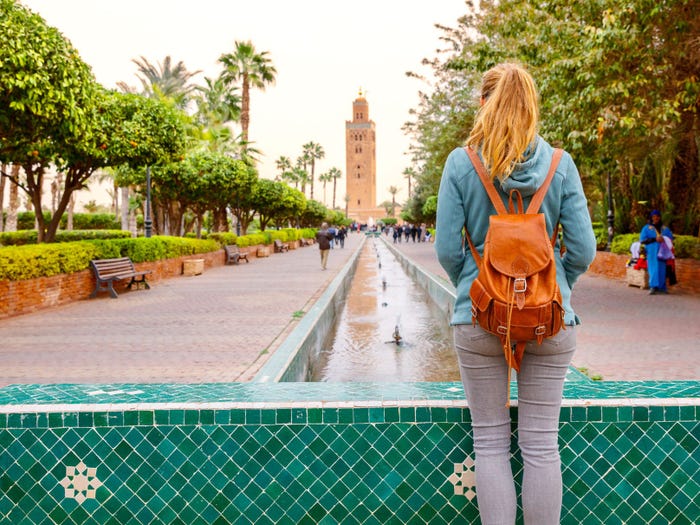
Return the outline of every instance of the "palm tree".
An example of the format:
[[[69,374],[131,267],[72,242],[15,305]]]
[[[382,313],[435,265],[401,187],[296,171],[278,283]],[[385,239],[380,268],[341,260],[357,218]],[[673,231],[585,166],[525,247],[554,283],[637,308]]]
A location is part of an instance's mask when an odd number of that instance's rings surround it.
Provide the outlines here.
[[[333,190],[332,209],[335,210],[336,205],[336,201],[337,179],[342,177],[342,173],[337,167],[333,167],[329,170],[328,174],[332,177],[333,181]],[[346,208],[347,206],[347,200],[346,202]]]
[[[294,171],[299,180],[301,186],[301,190],[306,196],[306,185],[309,180],[308,173],[306,167],[307,167],[308,157],[304,154],[296,158],[296,165]]]
[[[276,180],[281,180],[285,179],[285,174],[291,171],[292,167],[291,161],[288,157],[284,156],[280,156],[275,162],[276,164],[276,168],[281,172],[276,178]]]
[[[415,179],[416,173],[414,169],[410,167],[403,170],[405,171],[402,172],[405,178],[408,180],[408,197],[410,200],[412,193],[412,179]]]
[[[324,197],[323,199],[324,205],[327,205],[326,192],[326,187],[327,183],[334,179],[333,178],[329,171],[325,173],[320,175],[319,176],[318,180],[323,183],[323,189]]]
[[[239,88],[228,85],[222,78],[212,79],[205,76],[205,87],[197,86],[198,95],[196,96],[197,110],[196,117],[198,122],[204,127],[211,127],[223,125],[240,120],[241,110],[241,98],[236,92]]]
[[[250,91],[251,87],[264,90],[267,84],[272,84],[275,80],[276,70],[268,57],[268,52],[258,53],[251,41],[235,41],[235,52],[222,54],[218,60],[225,66],[220,78],[229,84],[233,84],[240,81],[242,89],[241,116],[241,122],[243,141],[248,143],[248,132],[250,117]]]
[[[314,197],[315,161],[324,158],[325,153],[321,145],[313,142],[309,142],[303,145],[304,156],[307,158],[311,168],[310,181],[310,198],[313,199]]]
[[[391,207],[391,216],[393,217],[395,216],[396,198],[396,194],[398,193],[399,189],[395,186],[391,186],[387,189],[392,196]]]
[[[159,98],[163,97],[173,100],[178,107],[182,109],[186,108],[195,89],[195,85],[189,83],[190,79],[202,71],[189,72],[183,62],[178,62],[173,68],[171,56],[167,56],[157,67],[149,62],[145,57],[141,56],[140,59],[133,59],[132,62],[137,65],[139,72],[137,76],[142,85],[142,93],[150,98]],[[122,82],[117,84],[124,92],[134,92],[135,90]]]

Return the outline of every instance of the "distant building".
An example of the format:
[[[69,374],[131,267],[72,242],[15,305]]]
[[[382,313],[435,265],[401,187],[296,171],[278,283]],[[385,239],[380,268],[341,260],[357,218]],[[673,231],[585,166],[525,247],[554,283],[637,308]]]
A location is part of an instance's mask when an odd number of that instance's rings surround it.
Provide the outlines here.
[[[376,196],[376,184],[377,180],[376,165],[376,140],[375,123],[369,119],[369,106],[361,90],[358,97],[353,102],[353,117],[351,121],[346,121],[346,189],[348,217],[366,225],[370,219],[376,221],[386,216],[385,208],[378,207]]]

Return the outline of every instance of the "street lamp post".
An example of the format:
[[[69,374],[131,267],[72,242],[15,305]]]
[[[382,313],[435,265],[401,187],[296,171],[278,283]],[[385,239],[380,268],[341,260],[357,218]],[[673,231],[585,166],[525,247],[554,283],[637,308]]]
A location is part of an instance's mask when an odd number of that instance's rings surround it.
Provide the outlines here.
[[[151,204],[151,189],[150,170],[150,166],[147,166],[146,171],[146,214],[144,220],[144,232],[146,238],[150,238],[152,234]]]

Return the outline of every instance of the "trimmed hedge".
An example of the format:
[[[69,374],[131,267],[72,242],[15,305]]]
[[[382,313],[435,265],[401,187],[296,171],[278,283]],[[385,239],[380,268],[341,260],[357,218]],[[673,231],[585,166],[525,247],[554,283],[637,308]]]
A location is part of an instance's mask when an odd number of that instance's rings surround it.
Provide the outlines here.
[[[673,241],[675,254],[676,258],[690,258],[700,260],[700,241],[697,237],[686,235],[675,235]],[[622,234],[614,237],[611,248],[611,253],[622,254],[629,254],[631,244],[639,240],[639,233],[633,233],[631,234]]]
[[[0,280],[22,280],[74,272],[88,269],[90,260],[129,256],[135,263],[172,258],[200,253],[205,253],[220,250],[219,244],[212,240],[187,239],[179,237],[158,236],[149,238],[136,238],[105,240],[91,240],[50,244],[15,246],[0,248]]]
[[[119,229],[115,230],[99,230],[80,230],[64,231],[60,230],[56,233],[55,242],[70,242],[93,239],[106,239],[131,238],[131,232]],[[8,232],[0,233],[0,246],[16,246],[30,244],[36,244],[38,235],[36,230],[21,230],[14,232]]]
[[[73,228],[77,230],[86,229],[108,229],[115,230],[121,227],[120,221],[116,219],[114,214],[108,213],[73,213]],[[17,228],[23,230],[29,230],[35,228],[35,222],[36,216],[32,210],[27,212],[19,212],[17,215]],[[67,222],[67,213],[63,213],[60,223],[60,228],[65,230]],[[43,215],[46,222],[51,221],[51,213],[46,210]]]

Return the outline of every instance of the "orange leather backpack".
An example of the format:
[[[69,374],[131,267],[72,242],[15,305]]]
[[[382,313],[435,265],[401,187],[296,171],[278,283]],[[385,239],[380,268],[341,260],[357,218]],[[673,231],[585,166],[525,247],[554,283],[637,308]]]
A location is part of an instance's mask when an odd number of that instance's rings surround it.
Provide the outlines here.
[[[510,192],[507,212],[502,200],[477,153],[472,148],[465,148],[497,212],[489,217],[489,227],[485,240],[483,258],[477,252],[467,230],[466,238],[479,271],[470,291],[472,306],[472,322],[500,338],[508,366],[508,381],[510,386],[510,368],[519,371],[526,343],[535,340],[539,343],[545,338],[555,335],[563,326],[564,313],[560,291],[557,283],[554,250],[559,227],[558,222],[550,239],[547,233],[544,215],[539,210],[563,153],[560,149],[555,150],[546,179],[531,199],[528,209],[524,211],[522,197],[516,189]]]

